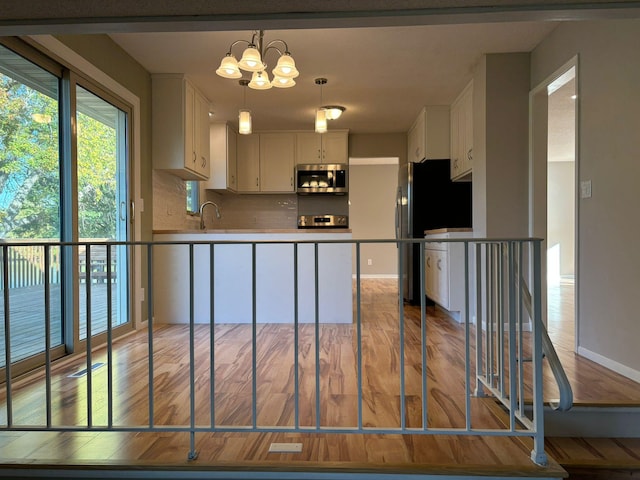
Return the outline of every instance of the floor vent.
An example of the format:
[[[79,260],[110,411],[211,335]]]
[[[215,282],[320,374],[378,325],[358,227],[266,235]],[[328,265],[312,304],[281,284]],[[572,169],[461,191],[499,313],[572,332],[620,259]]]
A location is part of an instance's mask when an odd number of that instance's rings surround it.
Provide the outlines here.
[[[68,376],[68,378],[79,378],[83,377],[87,374],[87,370],[86,368],[84,369],[79,371],[75,373]],[[102,362],[98,362],[93,364],[92,363],[91,370],[93,371],[105,365],[106,364]]]
[[[302,453],[302,443],[271,443],[269,450],[269,453]]]

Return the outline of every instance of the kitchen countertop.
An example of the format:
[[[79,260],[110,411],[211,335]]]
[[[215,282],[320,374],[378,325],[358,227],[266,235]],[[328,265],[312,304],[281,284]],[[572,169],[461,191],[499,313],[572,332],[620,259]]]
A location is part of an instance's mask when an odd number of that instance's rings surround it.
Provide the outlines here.
[[[426,230],[424,231],[424,235],[444,234],[447,233],[460,233],[473,232],[473,228],[439,228],[441,229]]]
[[[154,230],[152,234],[262,234],[298,234],[311,233],[315,234],[322,233],[332,233],[330,234],[340,233],[351,234],[353,230],[346,228],[312,228],[300,229],[295,228],[291,229],[208,229],[202,230],[198,229],[186,230]]]

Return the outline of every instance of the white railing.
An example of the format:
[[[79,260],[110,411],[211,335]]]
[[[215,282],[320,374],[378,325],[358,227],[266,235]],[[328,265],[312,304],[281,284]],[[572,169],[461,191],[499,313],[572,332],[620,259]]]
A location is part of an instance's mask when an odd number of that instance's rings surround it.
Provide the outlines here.
[[[115,343],[112,322],[110,289],[106,289],[107,301],[107,337],[103,350],[92,351],[91,338],[82,357],[87,377],[75,387],[77,404],[65,404],[76,412],[73,421],[54,409],[56,392],[52,387],[56,365],[45,355],[42,383],[42,415],[32,412],[23,419],[19,398],[11,373],[11,340],[18,319],[11,306],[13,289],[2,289],[3,343],[6,365],[4,389],[0,393],[0,430],[52,431],[189,432],[191,437],[190,459],[197,457],[195,434],[203,432],[297,432],[301,433],[518,436],[533,438],[532,461],[545,465],[542,381],[543,348],[542,344],[540,254],[540,239],[445,239],[437,241],[464,244],[464,271],[450,273],[464,278],[464,322],[456,327],[463,338],[460,365],[450,364],[461,380],[449,397],[465,399],[457,406],[463,417],[461,421],[433,426],[433,402],[431,388],[438,375],[451,376],[453,371],[435,371],[434,381],[427,375],[430,314],[424,294],[419,306],[405,306],[402,300],[402,280],[405,274],[403,255],[415,242],[421,245],[420,289],[425,290],[424,239],[396,240],[343,240],[298,242],[120,242],[42,244],[45,270],[49,266],[51,249],[101,245],[128,245],[146,260],[147,310],[146,359],[138,349],[134,364],[145,370],[145,394],[145,411],[122,416],[130,399],[115,384],[127,380],[128,371],[114,366]],[[291,357],[282,365],[268,365],[270,369],[282,367],[283,375],[292,375],[293,389],[283,401],[292,405],[290,419],[269,424],[259,421],[260,395],[259,372],[266,368],[259,353],[256,250],[284,244],[294,259],[289,274],[293,287],[291,337]],[[389,349],[397,353],[397,362],[390,362],[389,371],[377,373],[397,380],[397,407],[394,425],[380,424],[365,415],[373,394],[364,363],[365,353],[376,346],[364,339],[370,313],[363,303],[363,283],[360,266],[362,245],[387,243],[398,246],[397,310],[392,321],[396,328]],[[352,347],[353,363],[341,370],[342,381],[356,387],[348,410],[357,412],[350,424],[330,422],[321,415],[331,383],[323,364],[330,342],[323,334],[336,325],[322,323],[319,300],[322,287],[319,264],[327,259],[321,255],[327,244],[349,244],[355,255],[353,322],[344,326]],[[176,424],[158,419],[159,401],[166,407],[166,392],[160,379],[167,377],[163,365],[156,365],[160,339],[154,315],[159,249],[176,248],[188,250],[187,278],[175,277],[172,282],[188,282],[187,340],[188,365],[174,382],[179,382],[186,395],[174,409],[180,410],[188,404],[187,422]],[[216,388],[227,379],[218,359],[219,345],[216,335],[222,320],[215,318],[216,290],[221,279],[216,273],[216,253],[228,245],[246,244],[251,251],[250,298],[252,317],[246,328],[250,331],[248,369],[235,381],[244,382],[236,398]],[[313,323],[303,325],[300,320],[301,262],[311,262],[315,302]],[[208,272],[210,294],[209,326],[196,324],[196,268]],[[484,397],[493,397],[503,405],[508,418],[504,428],[488,428],[477,415]],[[222,399],[245,408],[247,421],[239,423],[217,421]],[[45,349],[51,348],[48,339],[51,328],[50,285],[46,277],[43,285]],[[10,250],[21,245],[0,245],[4,286],[11,274]],[[196,265],[196,249],[210,251],[207,265]],[[419,375],[404,366],[409,356],[419,358]],[[96,300],[91,292],[99,286],[89,281],[78,288],[87,288],[87,301]],[[419,342],[408,342],[407,328],[419,333]],[[93,371],[95,358],[104,358],[103,371]],[[301,331],[305,332],[308,350],[300,351]],[[301,377],[302,368],[311,369],[313,381]],[[525,402],[533,402],[532,414],[525,414]],[[112,275],[108,252],[105,275]],[[525,295],[523,278],[531,279]],[[86,331],[92,331],[89,316]],[[184,348],[177,342],[174,349]]]

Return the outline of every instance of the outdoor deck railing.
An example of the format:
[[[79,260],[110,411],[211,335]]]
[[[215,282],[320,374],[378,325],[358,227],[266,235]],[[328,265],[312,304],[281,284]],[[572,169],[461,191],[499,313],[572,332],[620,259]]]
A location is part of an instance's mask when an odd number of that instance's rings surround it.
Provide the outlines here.
[[[93,371],[95,354],[89,337],[83,362],[86,366],[83,397],[86,414],[81,421],[59,423],[52,381],[53,362],[48,354],[44,359],[44,410],[40,422],[21,418],[11,373],[11,340],[20,320],[11,305],[11,291],[20,288],[9,281],[15,267],[11,251],[21,244],[1,244],[3,285],[2,298],[3,349],[6,361],[6,380],[0,393],[0,430],[46,431],[188,432],[191,440],[189,459],[196,458],[196,432],[270,432],[506,436],[531,437],[533,441],[532,461],[545,465],[542,377],[543,347],[542,343],[540,239],[521,239],[449,239],[437,241],[461,243],[463,247],[464,311],[462,327],[464,338],[461,393],[464,400],[459,406],[464,418],[463,425],[431,426],[430,377],[427,373],[428,363],[427,299],[422,294],[419,309],[419,355],[422,359],[418,379],[404,368],[409,345],[405,333],[408,320],[402,296],[402,282],[406,272],[402,259],[412,244],[420,243],[420,286],[425,291],[425,239],[383,240],[341,240],[282,242],[119,242],[42,244],[43,269],[50,268],[54,251],[71,247],[106,248],[106,277],[112,274],[111,249],[100,246],[128,245],[146,260],[146,271],[141,273],[147,288],[146,312],[142,315],[147,318],[146,359],[136,358],[148,371],[146,411],[135,416],[138,420],[121,423],[116,402],[122,402],[124,393],[113,386],[119,372],[113,362],[114,345],[111,290],[106,288],[106,390],[97,392],[93,378],[103,373]],[[251,266],[252,298],[245,299],[252,305],[250,370],[250,420],[243,425],[216,422],[219,395],[215,384],[220,379],[216,362],[215,329],[221,320],[215,318],[214,295],[210,298],[209,342],[205,346],[196,336],[195,309],[195,249],[208,249],[211,253],[208,267],[211,292],[218,286],[214,272],[214,253],[225,245],[246,243],[252,248]],[[287,245],[293,256],[291,275],[295,293],[293,301],[293,356],[290,360],[294,377],[292,397],[292,421],[285,424],[262,425],[258,420],[258,368],[262,367],[257,351],[256,248],[274,244]],[[363,330],[367,325],[362,299],[361,250],[369,244],[395,244],[398,252],[398,271],[397,346],[397,425],[377,426],[363,421],[364,402],[369,394],[363,372]],[[319,250],[328,244],[349,244],[355,257],[353,322],[350,326],[355,361],[351,372],[344,372],[357,387],[352,407],[357,413],[352,425],[327,424],[321,417],[324,384],[321,357],[323,325],[319,318]],[[189,251],[189,285],[188,340],[189,364],[185,366],[185,388],[189,414],[186,424],[175,425],[160,421],[156,414],[156,403],[163,393],[156,383],[163,367],[155,364],[157,326],[154,321],[155,285],[154,271],[158,266],[157,250],[168,246],[178,246]],[[314,265],[315,319],[313,326],[315,384],[305,396],[301,395],[299,335],[300,327],[298,297],[300,279],[298,272],[303,252]],[[476,417],[476,401],[483,396],[493,397],[503,405],[509,419],[505,428],[486,428]],[[43,291],[45,308],[42,320],[46,349],[50,348],[51,310],[49,295],[52,279],[44,275]],[[207,383],[205,403],[210,414],[207,423],[196,413],[196,394],[202,395],[203,381]],[[412,390],[411,401],[419,400],[419,419],[408,421],[408,381]],[[311,421],[301,420],[301,406],[307,400],[315,405],[315,418]],[[195,359],[207,348],[208,378],[202,376]],[[96,299],[92,292],[98,285],[88,282],[79,287],[86,289],[88,304]],[[107,417],[98,420],[95,410],[99,401]],[[534,409],[527,415],[525,402],[532,402]],[[91,315],[87,319],[87,330],[91,331]],[[77,411],[80,404],[67,406]]]

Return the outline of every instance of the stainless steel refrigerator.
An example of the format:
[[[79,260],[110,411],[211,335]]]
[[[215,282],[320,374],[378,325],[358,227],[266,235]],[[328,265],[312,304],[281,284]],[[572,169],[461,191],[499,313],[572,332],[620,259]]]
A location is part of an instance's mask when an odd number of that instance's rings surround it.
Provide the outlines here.
[[[450,177],[450,160],[428,160],[422,163],[409,163],[400,167],[399,171],[396,204],[396,238],[424,238],[424,231],[442,228],[468,228],[472,226],[472,209],[471,182],[451,182]],[[405,244],[403,259],[403,299],[410,303],[419,304],[424,293],[421,289],[420,280],[420,244]]]

